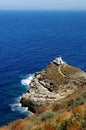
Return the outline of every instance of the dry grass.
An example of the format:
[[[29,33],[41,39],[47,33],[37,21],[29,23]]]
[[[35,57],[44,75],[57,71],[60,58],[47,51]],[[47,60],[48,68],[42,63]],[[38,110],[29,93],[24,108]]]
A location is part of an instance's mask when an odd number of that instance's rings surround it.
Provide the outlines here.
[[[0,130],[25,130],[26,128],[26,124],[24,120],[18,120],[14,121],[14,122],[9,124],[8,126],[3,126],[5,127],[0,128]]]
[[[86,130],[82,128],[85,127],[86,121],[86,106],[85,101],[83,105],[73,106],[71,107],[70,111],[67,111],[68,105],[68,99],[71,100],[71,99],[76,100],[77,96],[77,95],[82,96],[79,94],[82,94],[85,90],[86,92],[86,86],[83,86],[83,88],[80,88],[76,91],[68,96],[63,100],[62,100],[59,102],[55,102],[49,106],[44,105],[39,107],[37,110],[35,115],[31,116],[21,120],[17,120],[7,126],[0,128],[0,130]],[[53,64],[55,63],[50,63],[44,72],[42,73],[41,78],[46,80],[44,81],[49,83],[53,81],[53,85],[55,89],[58,89],[58,87],[60,84],[64,84],[68,83],[70,79],[70,76],[74,75],[75,73],[79,71],[80,70],[76,68],[68,65],[66,64],[61,67],[61,70],[63,74],[69,77],[69,78],[65,78],[59,73],[58,68],[60,66]],[[84,99],[86,97],[80,97]]]
[[[86,105],[83,105],[73,108],[73,110],[69,112],[65,111],[64,113],[60,114],[60,118],[57,114],[57,113],[52,116],[52,117],[42,120],[43,116],[45,118],[46,112],[45,112],[41,115],[38,116],[40,117],[32,116],[32,118],[26,118],[23,120],[19,120],[15,121],[12,123],[7,126],[9,127],[6,127],[6,126],[0,129],[1,130],[84,130],[82,129],[83,127],[82,123],[83,121],[85,125],[86,114],[85,109],[86,111]],[[38,118],[41,120],[36,119]],[[82,109],[82,113],[81,111]],[[51,112],[52,114],[52,111]]]
[[[73,75],[77,72],[79,72],[79,69],[76,68],[68,65],[67,64],[63,64],[61,67],[61,72],[65,75],[67,76],[65,77],[64,77],[60,74],[59,70],[59,66],[53,63],[50,63],[47,67],[45,71],[42,71],[41,75],[41,79],[44,79],[46,83],[53,83],[53,88],[54,90],[58,90],[60,84],[61,86],[63,83],[63,85],[67,84]]]
[[[80,126],[77,122],[75,122],[69,126],[68,129],[69,130],[82,130],[81,124]]]
[[[84,86],[83,87],[78,89],[78,90],[73,93],[68,95],[66,98],[67,99],[74,99],[78,96],[76,95],[79,95],[85,91],[86,91],[86,85]]]

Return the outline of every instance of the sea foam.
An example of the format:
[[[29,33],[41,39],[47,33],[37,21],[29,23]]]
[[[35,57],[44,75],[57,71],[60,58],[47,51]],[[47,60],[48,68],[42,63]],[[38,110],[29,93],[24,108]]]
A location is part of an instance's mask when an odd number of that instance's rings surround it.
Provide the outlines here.
[[[28,107],[21,107],[20,101],[21,97],[17,98],[16,98],[14,103],[12,104],[10,104],[11,109],[12,111],[22,113],[26,115],[29,115],[31,113],[28,111]]]
[[[11,110],[15,112],[23,113],[25,115],[31,115],[32,113],[28,111],[28,107],[21,107],[21,102],[20,104],[21,96],[17,98],[16,98],[13,104],[10,104]],[[25,76],[25,78],[21,80],[21,84],[25,86],[28,86],[29,88],[29,85],[34,76],[34,74],[30,74],[27,76]]]
[[[34,76],[34,74],[29,74],[29,76],[21,80],[21,84],[26,86],[30,86],[29,85]]]

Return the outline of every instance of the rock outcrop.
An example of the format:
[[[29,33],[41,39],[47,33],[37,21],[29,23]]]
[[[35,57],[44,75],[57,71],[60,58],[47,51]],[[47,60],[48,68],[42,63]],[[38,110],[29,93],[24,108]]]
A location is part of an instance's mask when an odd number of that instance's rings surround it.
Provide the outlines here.
[[[84,86],[85,84],[86,86],[86,73],[78,68],[71,66],[64,62],[64,63],[59,65],[54,63],[55,62],[51,62],[46,68],[38,73],[36,73],[30,84],[29,83],[30,89],[25,93],[27,94],[23,94],[23,95],[20,102],[21,102],[22,106],[27,107],[29,108],[27,109],[33,112],[36,112],[36,109],[40,106],[46,104],[44,105],[48,105],[55,101],[58,101],[64,98],[75,91],[79,88]]]

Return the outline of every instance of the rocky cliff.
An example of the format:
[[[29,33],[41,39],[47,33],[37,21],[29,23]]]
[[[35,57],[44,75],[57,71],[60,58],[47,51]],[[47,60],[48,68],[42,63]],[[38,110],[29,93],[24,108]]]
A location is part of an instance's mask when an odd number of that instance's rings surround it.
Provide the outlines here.
[[[69,65],[65,62],[63,64],[59,64],[59,65],[53,62],[50,62],[47,67],[43,70],[37,73],[36,73],[29,86],[30,86],[30,89],[25,93],[27,94],[23,94],[20,103],[21,101],[22,106],[27,107],[29,108],[27,109],[33,112],[36,112],[37,108],[42,105],[48,105],[54,102],[59,101],[64,98],[65,98],[70,94],[74,92],[79,88],[81,88],[85,86],[86,84],[86,73],[81,70],[80,69]]]
[[[21,102],[22,106],[28,107],[29,110],[37,113],[30,116],[29,116],[24,119],[17,120],[11,123],[6,126],[1,127],[0,130],[41,130],[39,129],[46,130],[64,130],[62,129],[69,130],[86,130],[86,73],[78,68],[69,65],[65,62],[62,62],[62,64],[56,64],[59,62],[52,62],[48,64],[48,65],[45,69],[35,74],[35,75],[30,84],[30,90],[29,88],[25,95],[24,93],[23,95],[20,102]]]

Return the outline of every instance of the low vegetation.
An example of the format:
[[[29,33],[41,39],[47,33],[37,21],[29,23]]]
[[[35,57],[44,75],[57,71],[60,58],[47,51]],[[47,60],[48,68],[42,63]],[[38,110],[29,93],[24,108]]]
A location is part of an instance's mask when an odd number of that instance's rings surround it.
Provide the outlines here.
[[[7,126],[0,128],[0,130],[86,130],[86,90],[85,92],[83,88],[83,91],[77,95],[77,92],[76,95],[74,93],[74,97],[70,95],[71,98],[64,99],[59,102],[54,103],[49,106],[42,106],[38,109],[36,114],[30,117],[26,117],[26,118],[21,120],[17,120],[12,123],[11,123]]]
[[[61,77],[63,76],[58,73],[59,67],[52,63],[48,65],[48,67],[44,72],[43,71],[39,80],[45,80],[45,82],[50,83],[49,86],[50,87],[54,86],[54,89],[57,89],[56,92],[57,92],[58,88],[58,86],[61,84],[65,86],[65,85],[69,80],[68,78],[72,79],[69,81],[73,83],[74,84],[68,84],[67,88],[69,91],[71,87],[74,87],[74,85],[81,86],[77,88],[79,89],[74,90],[73,93],[69,94],[68,96],[61,100],[49,105],[48,106],[44,104],[44,105],[39,107],[34,115],[21,120],[17,120],[7,126],[0,128],[0,130],[86,130],[86,83],[85,79],[81,79],[85,81],[83,82],[82,83],[80,79],[77,83],[76,80],[76,79],[74,80],[69,77],[75,74],[73,73],[79,72],[79,69],[75,68],[70,67],[72,66],[62,66],[61,69],[62,73],[68,77],[69,78]],[[49,68],[50,66],[50,70]],[[65,68],[67,67],[67,69]],[[75,78],[77,77],[73,77]],[[78,77],[77,78],[78,80]],[[46,81],[47,80],[49,81]],[[63,91],[63,88],[62,89]],[[60,88],[61,86],[59,88]]]
[[[45,112],[37,118],[36,118],[31,122],[32,121],[28,121],[27,125],[27,129],[25,130],[86,130],[86,111],[82,111],[81,113],[81,111],[74,113],[71,114],[71,117],[66,119],[67,115],[66,115],[65,119],[60,119],[60,116],[56,115],[58,114],[52,111],[48,111],[50,112]]]
[[[70,110],[74,107],[77,106],[81,105],[85,103],[86,103],[86,92],[83,92],[83,93],[75,97],[77,98],[68,100],[68,105],[67,109]]]

